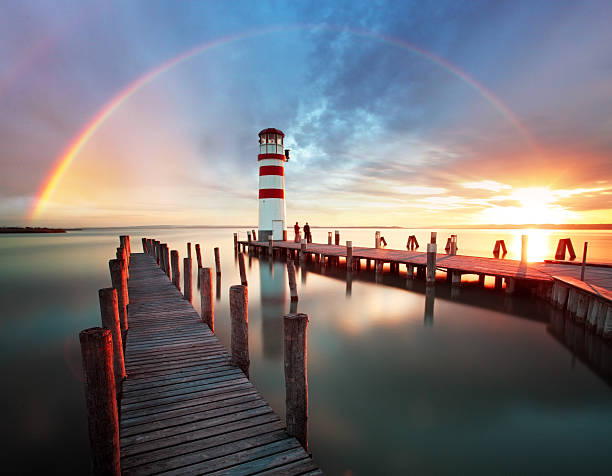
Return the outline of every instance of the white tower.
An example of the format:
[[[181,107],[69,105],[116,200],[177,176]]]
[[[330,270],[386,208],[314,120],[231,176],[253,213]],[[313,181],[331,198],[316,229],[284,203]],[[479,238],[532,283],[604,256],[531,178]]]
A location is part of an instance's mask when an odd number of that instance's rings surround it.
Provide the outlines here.
[[[284,135],[282,131],[272,128],[261,130],[259,134],[260,152],[258,156],[259,168],[259,210],[258,241],[266,241],[270,238],[277,240],[283,240],[286,225],[285,220],[286,214],[284,176],[284,164],[288,159],[288,151],[286,156],[283,149],[283,143]]]

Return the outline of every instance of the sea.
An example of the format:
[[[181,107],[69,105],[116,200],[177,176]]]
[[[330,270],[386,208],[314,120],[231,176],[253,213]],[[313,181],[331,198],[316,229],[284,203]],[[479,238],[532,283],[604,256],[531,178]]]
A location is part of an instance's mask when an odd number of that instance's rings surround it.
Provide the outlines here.
[[[522,474],[611,474],[612,435],[612,350],[610,344],[586,332],[545,302],[526,295],[509,296],[491,288],[483,289],[469,283],[454,291],[442,280],[428,293],[421,281],[406,280],[403,266],[401,275],[385,275],[379,283],[369,271],[356,272],[348,282],[344,271],[331,268],[324,271],[310,263],[297,268],[298,311],[309,315],[307,350],[309,405],[309,451],[325,473],[335,475],[410,474]],[[213,247],[220,247],[222,274],[215,286],[215,321],[217,338],[229,348],[229,286],[241,283],[233,245],[234,231],[244,240],[248,228],[143,227],[87,229],[44,235],[0,235],[0,349],[3,473],[86,474],[91,469],[78,335],[81,330],[100,325],[98,289],[110,286],[108,260],[114,258],[120,235],[130,234],[133,252],[142,252],[141,237],[160,239],[184,258],[188,242],[201,244],[204,266],[214,266]],[[278,414],[285,418],[282,317],[290,308],[285,262],[247,255],[251,381]],[[451,234],[458,234],[458,254],[490,257],[496,240],[505,239],[509,259],[520,257],[522,233],[528,235],[528,257],[531,262],[553,258],[558,239],[570,237],[580,260],[584,242],[588,242],[588,261],[612,262],[612,230],[381,229],[389,248],[405,249],[408,235],[415,235],[423,251],[432,231],[437,231],[440,247]],[[354,246],[374,246],[374,229],[339,228],[342,243],[350,239]],[[326,243],[329,228],[313,228],[313,241]],[[199,311],[199,293],[195,291],[194,306]]]

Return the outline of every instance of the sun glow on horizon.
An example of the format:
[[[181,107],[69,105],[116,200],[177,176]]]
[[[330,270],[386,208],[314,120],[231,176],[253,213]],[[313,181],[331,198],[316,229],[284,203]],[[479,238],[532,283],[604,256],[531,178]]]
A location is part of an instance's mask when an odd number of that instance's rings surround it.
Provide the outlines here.
[[[484,210],[481,214],[482,219],[487,223],[499,225],[508,224],[514,225],[527,223],[532,224],[539,224],[550,223],[557,224],[569,222],[576,217],[575,213],[565,209],[556,203],[558,195],[554,191],[547,187],[529,187],[513,190],[511,194],[506,197],[499,197],[505,200],[513,202],[518,202],[518,205],[503,206],[501,205],[494,205]]]

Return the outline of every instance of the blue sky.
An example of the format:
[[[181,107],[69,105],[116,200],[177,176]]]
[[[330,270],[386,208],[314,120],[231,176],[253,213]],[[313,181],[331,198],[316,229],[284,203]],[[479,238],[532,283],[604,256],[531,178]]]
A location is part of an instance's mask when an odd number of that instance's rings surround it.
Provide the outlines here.
[[[87,123],[120,91],[155,67],[200,44],[252,31],[251,35],[202,52],[156,78],[127,99],[96,131],[67,170],[37,223],[64,225],[196,224],[257,223],[257,131],[270,126],[284,130],[293,157],[286,168],[288,218],[317,224],[366,225],[463,224],[493,222],[611,222],[612,204],[612,4],[608,2],[355,2],[176,2],[172,1],[86,2],[3,1],[0,10],[0,223],[25,224],[32,203],[58,159]],[[508,111],[504,113],[482,92],[486,90]]]

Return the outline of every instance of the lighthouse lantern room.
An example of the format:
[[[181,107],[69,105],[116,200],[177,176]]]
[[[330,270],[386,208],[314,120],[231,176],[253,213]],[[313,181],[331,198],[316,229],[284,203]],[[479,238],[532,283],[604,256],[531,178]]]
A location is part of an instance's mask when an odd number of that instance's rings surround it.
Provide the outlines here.
[[[284,171],[284,165],[288,158],[288,150],[284,151],[283,147],[284,133],[278,129],[268,128],[259,132],[259,140],[260,148],[258,157],[259,169],[259,214],[258,235],[259,241],[266,241],[272,238],[276,240],[283,240],[284,231],[286,227],[286,217]]]

